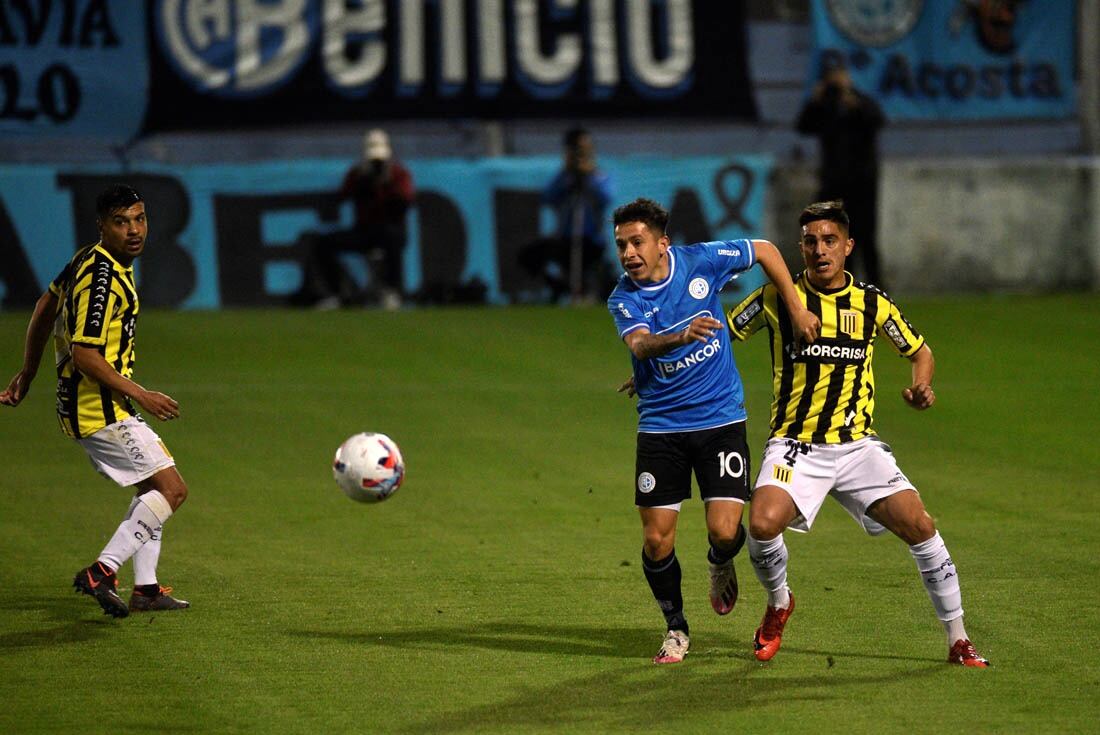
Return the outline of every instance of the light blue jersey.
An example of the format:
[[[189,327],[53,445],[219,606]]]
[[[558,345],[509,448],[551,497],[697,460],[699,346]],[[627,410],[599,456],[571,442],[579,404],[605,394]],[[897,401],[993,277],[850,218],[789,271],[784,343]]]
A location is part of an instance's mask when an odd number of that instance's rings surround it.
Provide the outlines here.
[[[649,433],[678,432],[714,428],[746,419],[742,383],[733,356],[728,329],[723,327],[706,344],[695,341],[655,358],[640,360],[632,356],[635,386],[638,394],[639,431]],[[683,331],[696,317],[705,316],[724,321],[719,291],[734,275],[750,268],[755,262],[755,252],[751,240],[742,239],[668,248],[670,274],[664,281],[652,284],[635,282],[625,272],[608,300],[608,308],[616,323],[620,338],[642,327],[655,335]]]

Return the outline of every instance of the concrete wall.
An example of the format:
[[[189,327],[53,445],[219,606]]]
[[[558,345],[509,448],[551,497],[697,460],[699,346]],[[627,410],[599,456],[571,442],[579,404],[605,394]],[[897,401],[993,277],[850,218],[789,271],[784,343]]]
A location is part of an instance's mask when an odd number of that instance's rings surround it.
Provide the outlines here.
[[[1065,289],[1100,289],[1100,158],[1059,158],[1055,159],[961,159],[887,160],[883,165],[880,187],[879,247],[884,277],[893,293],[940,293],[964,291],[1045,291]],[[816,180],[812,168],[799,166],[778,169],[773,181],[767,219],[770,237],[783,246],[793,267],[802,268],[792,244],[797,236],[797,212],[813,198]]]

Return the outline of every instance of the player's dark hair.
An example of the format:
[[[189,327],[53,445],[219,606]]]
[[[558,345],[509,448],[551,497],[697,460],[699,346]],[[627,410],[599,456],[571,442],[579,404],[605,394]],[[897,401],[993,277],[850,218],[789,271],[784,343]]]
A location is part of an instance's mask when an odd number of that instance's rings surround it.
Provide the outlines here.
[[[563,140],[564,146],[568,148],[575,148],[581,139],[589,135],[588,131],[584,127],[576,126],[569,129],[564,133]]]
[[[645,198],[639,198],[614,210],[612,220],[614,226],[630,222],[643,222],[648,228],[659,236],[665,235],[670,214],[660,204],[653,200]]]
[[[143,197],[133,188],[126,185],[119,184],[110,187],[101,192],[96,200],[96,214],[101,219],[105,219],[114,212],[127,209],[135,204],[143,201]]]
[[[848,233],[850,223],[848,215],[844,208],[844,201],[839,200],[816,202],[809,205],[801,212],[799,219],[800,227],[814,221],[825,220],[834,222]]]

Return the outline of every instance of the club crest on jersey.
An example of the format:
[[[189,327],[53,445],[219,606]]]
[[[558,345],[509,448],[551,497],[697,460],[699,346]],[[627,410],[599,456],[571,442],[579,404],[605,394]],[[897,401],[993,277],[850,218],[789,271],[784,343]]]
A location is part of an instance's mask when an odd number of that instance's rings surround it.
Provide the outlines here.
[[[851,335],[855,335],[861,331],[861,320],[858,312],[851,310],[841,309],[839,312],[839,321],[840,331]]]
[[[688,292],[693,298],[701,300],[705,298],[709,293],[709,285],[704,278],[698,277],[690,281],[688,288]]]
[[[656,485],[656,479],[650,472],[643,472],[638,476],[637,485],[639,492],[646,494],[652,492]]]

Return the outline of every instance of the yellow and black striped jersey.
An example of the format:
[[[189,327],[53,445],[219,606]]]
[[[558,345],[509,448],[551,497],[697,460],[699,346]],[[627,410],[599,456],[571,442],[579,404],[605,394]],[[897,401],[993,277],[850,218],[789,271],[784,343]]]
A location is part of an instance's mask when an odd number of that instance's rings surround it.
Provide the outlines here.
[[[823,327],[815,343],[796,346],[789,315],[774,286],[769,283],[757,290],[726,314],[733,337],[743,341],[766,325],[770,334],[773,371],[773,399],[771,411],[771,436],[794,439],[801,442],[834,444],[852,441],[875,434],[872,428],[875,390],[872,363],[875,335],[882,334],[899,355],[910,357],[924,345],[925,340],[904,317],[894,302],[883,291],[872,285],[858,282],[846,271],[846,286],[830,293],[816,290],[801,273],[795,280],[796,291],[809,310],[820,318]]]
[[[124,377],[131,377],[135,358],[134,336],[139,306],[132,267],[123,267],[99,242],[80,249],[50,285],[50,290],[60,301],[54,329],[54,340],[58,381],[57,386],[57,414],[63,431],[70,436],[80,438],[88,436],[108,425],[136,414],[128,398],[99,384],[77,371],[71,357],[71,345],[76,344],[98,348],[108,364]]]

